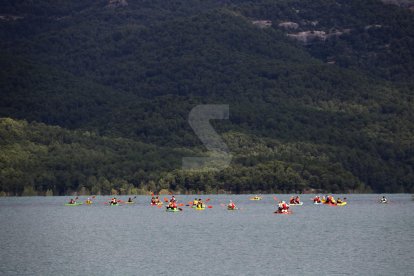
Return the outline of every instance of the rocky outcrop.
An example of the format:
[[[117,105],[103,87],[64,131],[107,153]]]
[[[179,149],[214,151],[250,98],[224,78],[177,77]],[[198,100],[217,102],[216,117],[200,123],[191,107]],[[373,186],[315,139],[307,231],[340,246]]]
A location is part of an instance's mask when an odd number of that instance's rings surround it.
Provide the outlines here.
[[[272,26],[272,21],[270,20],[253,20],[252,23],[253,24],[259,27],[260,28],[267,28]]]
[[[12,15],[8,15],[2,14],[4,15],[0,15],[0,21],[14,21],[25,18],[22,16]]]
[[[324,41],[329,38],[331,37],[340,36],[345,33],[349,33],[351,29],[345,29],[341,31],[337,30],[333,30],[328,33],[324,31],[306,31],[295,33],[291,33],[286,35],[291,38],[301,42],[305,44],[309,44],[315,41]]]
[[[282,22],[277,25],[280,27],[286,29],[297,29],[299,26],[299,24],[294,22],[286,21],[287,22]]]
[[[414,11],[414,0],[382,0],[383,3],[387,4],[391,4],[399,6],[403,8],[406,8],[410,10],[410,11]]]
[[[128,4],[126,0],[109,0],[109,2],[107,6],[107,7],[111,8],[115,8],[120,7],[128,6]]]

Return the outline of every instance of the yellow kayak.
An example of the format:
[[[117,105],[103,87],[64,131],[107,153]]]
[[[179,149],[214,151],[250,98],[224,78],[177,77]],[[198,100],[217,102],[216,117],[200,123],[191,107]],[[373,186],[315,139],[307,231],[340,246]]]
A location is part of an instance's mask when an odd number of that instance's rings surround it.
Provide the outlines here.
[[[251,200],[262,200],[262,197],[253,197],[251,198],[249,199]]]

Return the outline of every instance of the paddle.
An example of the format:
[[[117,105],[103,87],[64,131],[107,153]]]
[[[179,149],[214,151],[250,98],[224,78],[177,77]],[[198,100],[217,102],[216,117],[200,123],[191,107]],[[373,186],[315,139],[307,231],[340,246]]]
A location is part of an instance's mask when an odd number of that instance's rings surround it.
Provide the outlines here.
[[[131,200],[130,202],[128,198],[128,201],[125,202],[132,203],[133,203],[133,200],[137,198],[136,197],[135,195]]]

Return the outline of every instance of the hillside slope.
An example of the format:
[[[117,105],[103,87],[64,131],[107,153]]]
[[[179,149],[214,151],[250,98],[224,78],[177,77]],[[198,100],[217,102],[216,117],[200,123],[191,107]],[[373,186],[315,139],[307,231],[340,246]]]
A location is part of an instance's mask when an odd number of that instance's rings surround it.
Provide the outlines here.
[[[272,191],[288,192],[315,189],[327,191],[412,191],[414,181],[412,140],[414,127],[413,88],[412,75],[414,71],[414,16],[409,10],[375,1],[240,1],[192,1],[178,1],[129,1],[127,6],[109,7],[107,1],[42,1],[37,3],[6,1],[0,14],[7,14],[0,22],[0,84],[1,88],[0,117],[17,119],[16,124],[25,124],[21,119],[38,128],[37,122],[60,127],[78,139],[81,132],[89,132],[106,139],[122,139],[151,147],[156,154],[147,165],[139,163],[144,174],[134,175],[131,168],[125,171],[91,161],[93,169],[86,171],[75,165],[69,175],[83,175],[75,180],[54,178],[46,183],[21,169],[19,180],[7,185],[8,171],[21,160],[6,152],[9,161],[1,164],[2,190],[10,194],[20,194],[27,185],[43,192],[50,188],[59,194],[80,189],[89,177],[104,177],[113,184],[120,179],[144,190],[167,188],[183,191],[228,191],[239,192]],[[217,131],[224,136],[235,156],[231,167],[221,172],[186,172],[180,170],[181,158],[205,150],[199,139],[188,124],[188,114],[195,105],[214,104],[229,104],[230,119],[212,122]],[[2,132],[3,145],[9,147],[34,142],[26,138],[13,142],[7,129]],[[55,169],[47,168],[48,154],[38,159],[37,171],[55,174]],[[161,157],[164,150],[181,153],[165,161]],[[289,148],[289,154],[282,154],[275,147]],[[136,149],[129,163],[143,153]],[[250,146],[237,144],[241,136]],[[99,151],[112,151],[103,144]],[[287,171],[291,171],[290,178],[281,177]],[[36,131],[49,133],[47,126]],[[271,24],[261,26],[258,19]],[[30,153],[35,160],[39,151]],[[256,154],[257,146],[263,150]]]

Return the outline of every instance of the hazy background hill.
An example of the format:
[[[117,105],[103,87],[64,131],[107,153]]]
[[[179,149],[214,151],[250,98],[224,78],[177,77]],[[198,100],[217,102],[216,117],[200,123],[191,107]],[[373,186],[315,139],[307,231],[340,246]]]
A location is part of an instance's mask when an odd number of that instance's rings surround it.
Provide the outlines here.
[[[142,193],[167,189],[177,192],[299,192],[307,191],[348,192],[412,192],[414,188],[413,128],[414,16],[410,4],[386,5],[379,1],[195,1],[156,1],[58,1],[5,1],[0,8],[0,85],[1,89],[0,120],[0,190],[5,194],[63,194],[76,191],[84,193]],[[230,104],[230,119],[212,122],[216,129],[224,138],[234,156],[231,167],[222,171],[184,171],[180,169],[182,157],[202,155],[205,149],[188,124],[188,114],[195,105]]]

